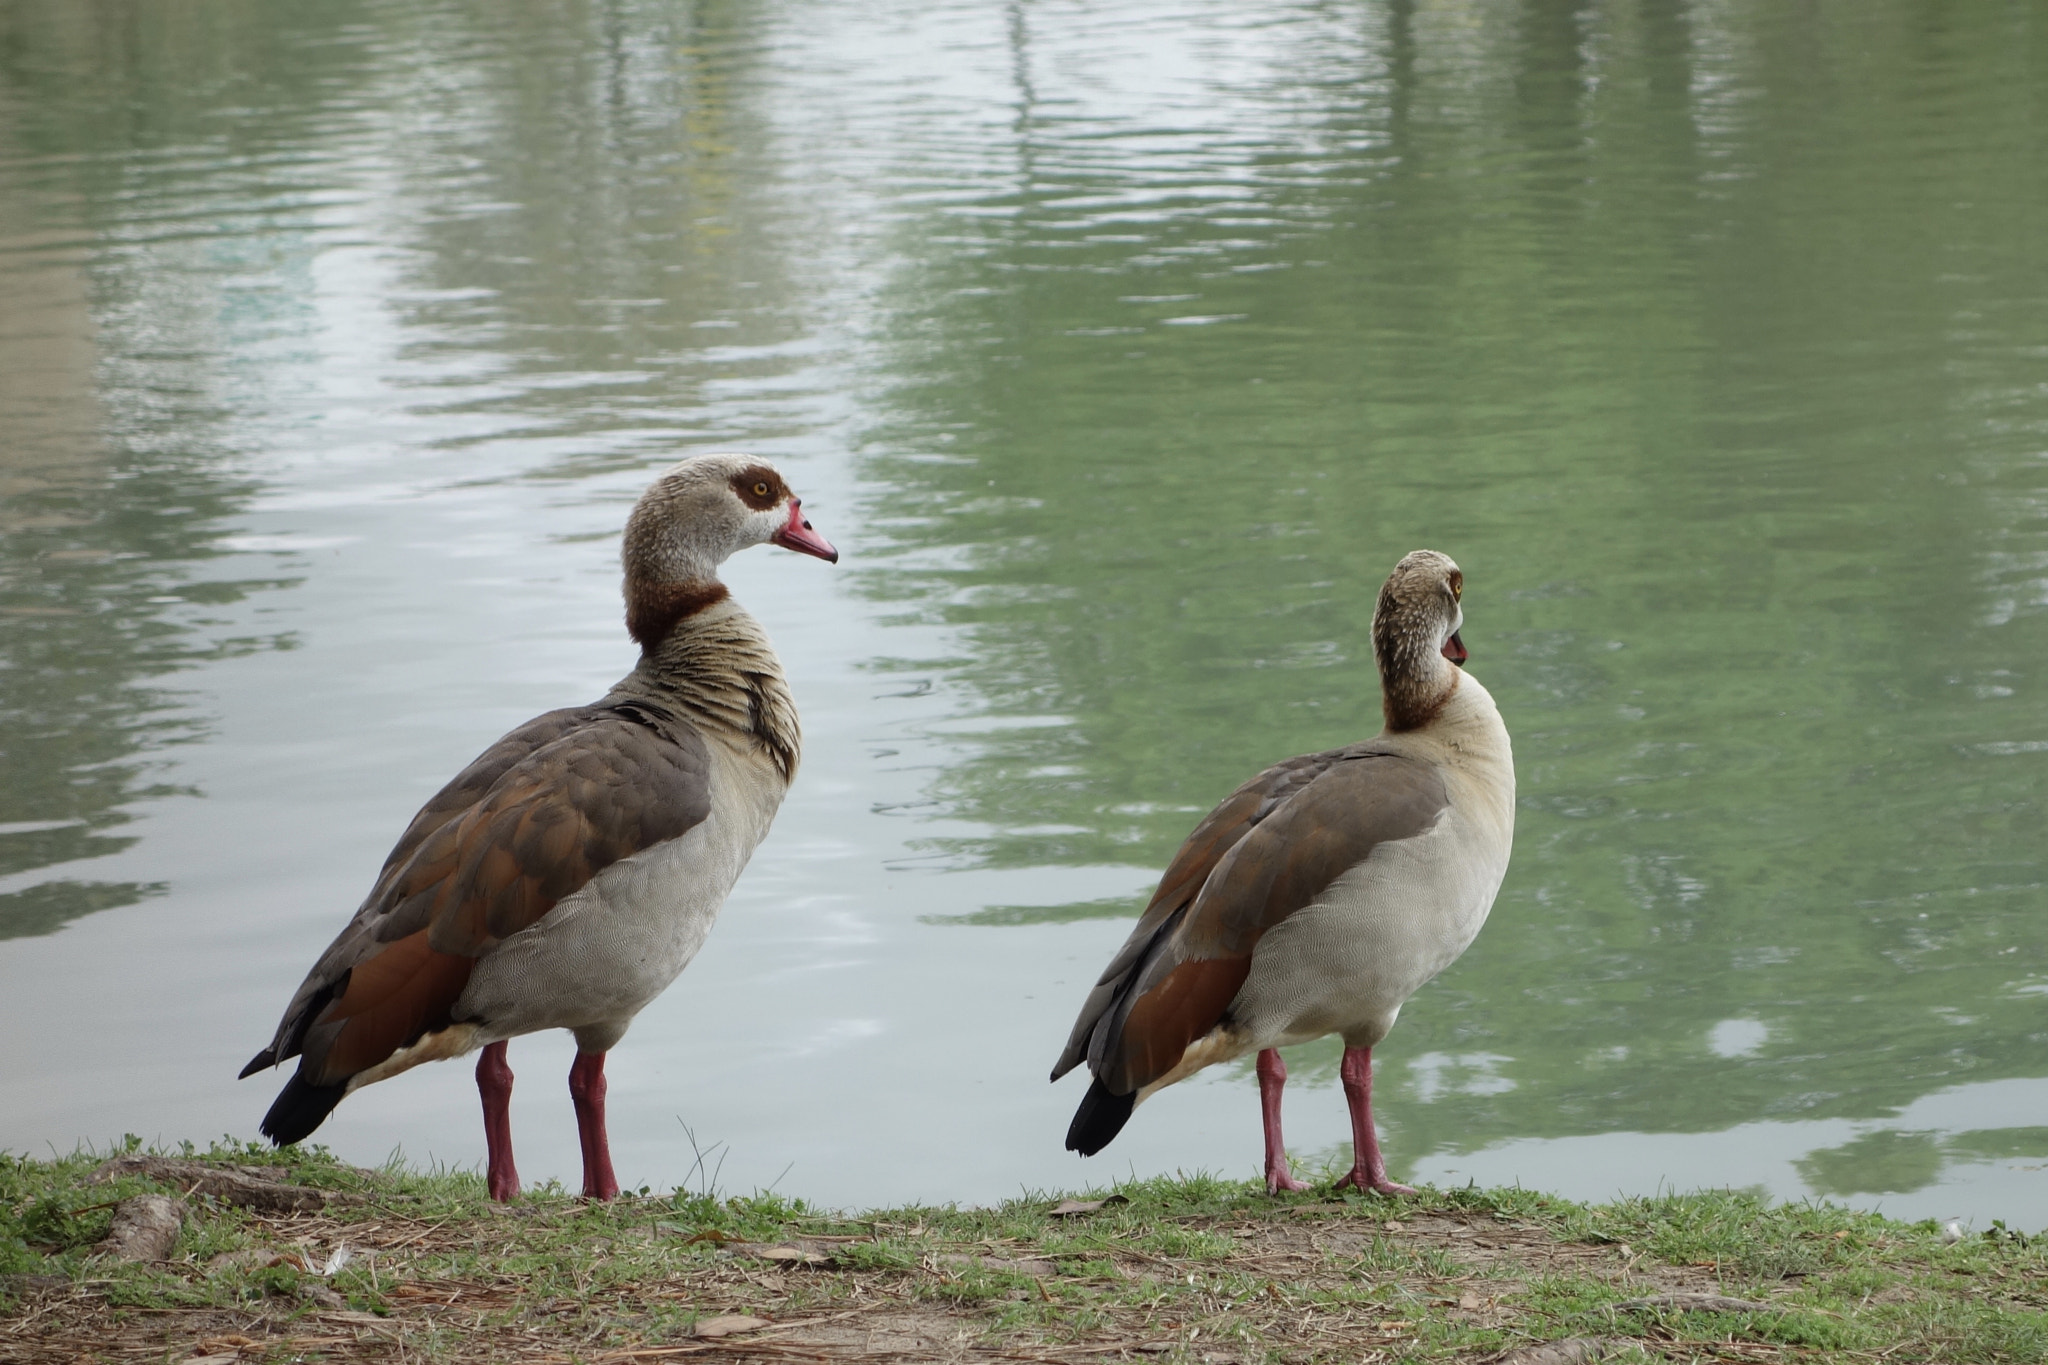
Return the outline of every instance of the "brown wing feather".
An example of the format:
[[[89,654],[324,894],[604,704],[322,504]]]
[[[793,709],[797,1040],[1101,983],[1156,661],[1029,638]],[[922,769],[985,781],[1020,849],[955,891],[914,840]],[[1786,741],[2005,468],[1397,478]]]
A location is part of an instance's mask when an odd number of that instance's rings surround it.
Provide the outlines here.
[[[1239,840],[1280,803],[1351,750],[1336,750],[1287,759],[1260,772],[1229,795],[1196,826],[1175,854],[1134,930],[1103,972],[1080,1012],[1068,1043],[1051,1075],[1055,1081],[1088,1056],[1090,1038],[1176,915],[1188,908],[1219,862]]]
[[[445,824],[469,810],[512,767],[538,749],[604,714],[601,707],[576,707],[544,713],[501,737],[453,778],[418,811],[386,859],[371,892],[350,923],[322,955],[287,1006],[273,1042],[243,1069],[242,1077],[298,1054],[305,1027],[330,999],[339,982],[366,953],[374,952],[378,943],[404,937],[418,928],[390,925],[389,883],[410,863],[422,843]]]
[[[1221,1019],[1249,975],[1251,957],[1246,955],[1180,961],[1142,992],[1133,992],[1119,1028],[1104,1035],[1113,1039],[1116,1047],[1093,1070],[1115,1094],[1129,1094],[1177,1066],[1189,1045],[1209,1031]]]
[[[475,961],[504,939],[531,925],[611,863],[688,831],[709,811],[708,753],[696,732],[665,712],[638,703],[561,712],[519,730],[497,744],[431,801],[400,840],[409,856],[392,856],[367,902],[316,965],[291,1003],[274,1044],[250,1068],[303,1053],[301,1074],[311,1085],[334,1085],[449,1023]],[[523,755],[512,751],[521,735],[537,741]]]
[[[1431,827],[1449,800],[1440,775],[1425,763],[1382,753],[1358,756],[1332,765],[1235,845],[1205,884],[1181,929],[1180,942],[1186,955],[1197,958],[1249,955],[1264,932],[1321,895],[1339,876],[1364,860],[1378,844],[1417,836]]]
[[[1225,802],[1183,847],[1183,854],[1227,808],[1242,811],[1245,797],[1256,792],[1260,804],[1233,826],[1218,826],[1204,847],[1221,848],[1207,863],[1199,884],[1187,873],[1174,894],[1186,897],[1181,906],[1160,916],[1143,943],[1129,942],[1091,999],[1068,1050],[1087,1056],[1091,1069],[1113,1094],[1129,1094],[1172,1070],[1190,1044],[1222,1022],[1250,970],[1252,953],[1267,930],[1313,902],[1343,873],[1363,861],[1379,843],[1415,836],[1431,826],[1448,801],[1441,779],[1427,764],[1374,749],[1370,744],[1314,755],[1269,769]]]
[[[423,931],[391,943],[353,968],[342,994],[324,1010],[316,1024],[334,1024],[317,1067],[302,1066],[314,1084],[331,1084],[375,1065],[427,1033],[449,1026],[449,1010],[466,985],[475,960],[434,952]]]
[[[389,878],[409,861],[422,843],[443,825],[467,812],[505,773],[536,750],[604,714],[599,707],[575,707],[548,712],[510,731],[460,772],[419,810],[387,857],[368,901],[375,902]]]

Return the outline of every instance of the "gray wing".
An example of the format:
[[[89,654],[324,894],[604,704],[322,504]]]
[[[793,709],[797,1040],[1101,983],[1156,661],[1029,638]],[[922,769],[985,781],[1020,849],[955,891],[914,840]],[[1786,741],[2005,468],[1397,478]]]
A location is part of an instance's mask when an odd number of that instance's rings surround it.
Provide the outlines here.
[[[1146,913],[1089,996],[1054,1074],[1054,1080],[1084,1059],[1112,1094],[1128,1094],[1173,1069],[1189,1044],[1221,1022],[1250,972],[1252,953],[1267,930],[1316,900],[1328,886],[1384,842],[1412,837],[1433,825],[1449,802],[1441,776],[1429,764],[1378,749],[1369,742],[1275,764],[1232,794],[1190,835],[1166,873]]]
[[[539,918],[611,863],[682,834],[705,818],[710,806],[708,753],[699,734],[675,717],[638,702],[555,711],[519,728],[495,744],[426,804],[400,839],[363,906],[316,963],[285,1012],[272,1045],[251,1061],[243,1076],[306,1050],[322,1084],[366,1068],[448,1021],[476,959]]]

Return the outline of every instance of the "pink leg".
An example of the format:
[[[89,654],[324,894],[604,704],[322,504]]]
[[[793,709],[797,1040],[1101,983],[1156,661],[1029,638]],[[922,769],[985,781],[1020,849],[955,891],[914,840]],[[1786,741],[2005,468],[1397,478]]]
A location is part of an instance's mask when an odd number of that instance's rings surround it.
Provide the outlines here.
[[[507,1059],[507,1042],[501,1041],[485,1046],[476,1068],[476,1079],[482,1101],[488,1157],[487,1182],[491,1199],[507,1203],[519,1193],[519,1179],[514,1163],[509,1120],[509,1104],[514,1076]]]
[[[1285,1153],[1281,1130],[1281,1095],[1287,1074],[1284,1062],[1276,1049],[1264,1049],[1258,1055],[1256,1068],[1260,1089],[1265,1142],[1265,1176],[1269,1195],[1284,1190],[1305,1190],[1309,1186],[1293,1179]]]
[[[606,1053],[578,1053],[570,1073],[569,1085],[578,1123],[584,1166],[583,1197],[605,1201],[615,1198],[619,1192],[610,1157],[605,1122],[605,1099],[608,1087],[603,1070]]]
[[[1411,1195],[1417,1193],[1413,1188],[1393,1182],[1387,1176],[1385,1162],[1379,1147],[1371,1114],[1371,1049],[1347,1047],[1344,1052],[1340,1072],[1353,1126],[1355,1157],[1354,1168],[1337,1182],[1335,1188],[1342,1189],[1349,1186],[1386,1195]]]

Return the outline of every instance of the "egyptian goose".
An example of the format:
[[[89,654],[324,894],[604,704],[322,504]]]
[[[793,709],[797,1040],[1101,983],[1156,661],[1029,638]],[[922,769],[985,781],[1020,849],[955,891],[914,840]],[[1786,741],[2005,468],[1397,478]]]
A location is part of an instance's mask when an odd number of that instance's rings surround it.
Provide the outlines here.
[[[733,552],[766,542],[836,563],[837,552],[802,515],[799,502],[773,467],[742,454],[692,457],[667,471],[639,498],[626,523],[622,551],[627,630],[642,648],[638,665],[597,703],[542,714],[498,740],[423,807],[392,851],[366,901],[293,996],[273,1041],[241,1075],[299,1056],[300,1065],[263,1120],[261,1130],[280,1146],[306,1138],[349,1092],[422,1063],[484,1049],[475,1072],[484,1110],[490,1194],[502,1202],[518,1192],[509,1128],[508,1038],[553,1027],[571,1030],[579,1050],[568,1080],[581,1138],[585,1197],[608,1200],[618,1194],[605,1131],[603,1062],[637,1013],[675,979],[699,949],[730,889],[769,827],[799,762],[799,720],[776,655],[760,625],[731,598],[716,569]]]
[[[1457,958],[1479,932],[1504,875],[1512,843],[1515,785],[1509,736],[1487,690],[1462,669],[1462,572],[1442,553],[1419,549],[1400,560],[1378,595],[1372,641],[1382,683],[1385,727],[1373,740],[1279,762],[1238,788],[1200,823],[1175,855],[1137,926],[1090,993],[1052,1077],[1054,1081],[1085,1060],[1094,1078],[1068,1130],[1066,1148],[1091,1156],[1114,1139],[1141,1100],[1205,1067],[1257,1052],[1268,1191],[1306,1188],[1290,1174],[1281,1135],[1280,1100],[1286,1072],[1277,1048],[1337,1032],[1346,1043],[1340,1072],[1352,1119],[1355,1162],[1338,1184],[1390,1194],[1414,1193],[1388,1178],[1370,1113],[1371,1049],[1388,1034],[1408,997]]]

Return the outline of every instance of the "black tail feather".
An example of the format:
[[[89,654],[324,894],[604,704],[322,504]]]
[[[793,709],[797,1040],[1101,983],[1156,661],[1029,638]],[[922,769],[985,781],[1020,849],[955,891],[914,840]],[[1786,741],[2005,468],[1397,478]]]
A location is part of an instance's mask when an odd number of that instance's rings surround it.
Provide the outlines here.
[[[240,1072],[237,1079],[245,1079],[262,1069],[276,1065],[278,1059],[274,1048],[266,1048],[252,1059]]]
[[[1099,1078],[1091,1078],[1090,1088],[1083,1098],[1070,1125],[1065,1144],[1067,1150],[1076,1151],[1085,1156],[1092,1156],[1108,1145],[1126,1124],[1135,1106],[1136,1092],[1118,1095],[1109,1092]]]
[[[301,1074],[294,1074],[268,1111],[260,1126],[262,1133],[280,1147],[300,1141],[314,1132],[348,1092],[346,1083],[321,1086],[309,1084]]]

